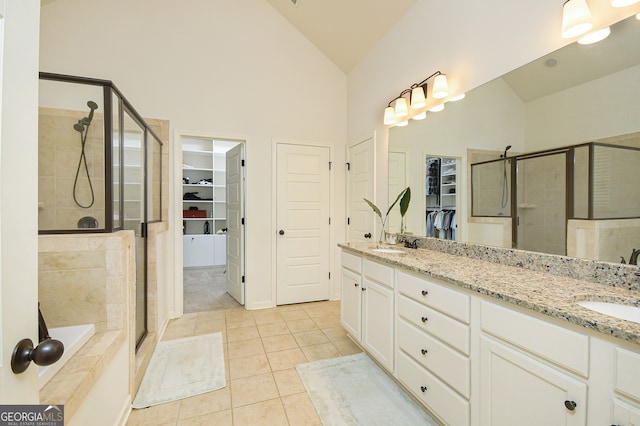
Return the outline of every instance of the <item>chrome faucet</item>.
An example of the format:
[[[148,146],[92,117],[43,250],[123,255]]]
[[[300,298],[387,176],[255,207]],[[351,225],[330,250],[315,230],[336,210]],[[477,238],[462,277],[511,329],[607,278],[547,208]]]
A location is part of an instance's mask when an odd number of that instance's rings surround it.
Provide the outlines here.
[[[406,247],[409,248],[417,249],[417,243],[418,239],[415,239],[411,242],[404,237],[403,237],[398,241],[401,243]]]
[[[640,255],[640,249],[633,249],[629,260],[629,264],[633,265],[637,265],[638,256]]]

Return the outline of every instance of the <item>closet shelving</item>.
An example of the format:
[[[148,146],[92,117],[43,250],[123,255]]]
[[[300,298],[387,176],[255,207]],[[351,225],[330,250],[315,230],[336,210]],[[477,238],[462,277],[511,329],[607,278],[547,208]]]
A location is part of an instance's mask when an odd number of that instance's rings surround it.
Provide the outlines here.
[[[198,267],[218,265],[224,265],[226,261],[226,235],[222,232],[226,227],[226,174],[225,169],[226,159],[225,152],[234,145],[227,142],[219,142],[211,139],[183,138],[182,143],[183,164],[182,168],[183,216],[183,227],[184,267]]]
[[[446,232],[433,228],[434,218],[437,213],[442,212],[451,214],[455,214],[457,209],[458,181],[458,162],[457,158],[430,156],[426,156],[426,174],[425,199],[427,226],[427,236],[434,236],[439,238],[456,239],[457,226],[453,220],[452,224],[453,230]]]

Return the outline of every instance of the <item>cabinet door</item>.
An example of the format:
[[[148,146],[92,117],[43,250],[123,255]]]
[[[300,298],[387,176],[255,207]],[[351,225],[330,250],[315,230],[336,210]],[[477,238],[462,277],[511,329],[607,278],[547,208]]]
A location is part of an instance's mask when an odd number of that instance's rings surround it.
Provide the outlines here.
[[[183,267],[199,267],[212,266],[214,261],[214,242],[213,235],[183,235],[183,242],[184,258]]]
[[[393,291],[385,287],[368,280],[364,278],[363,282],[362,323],[362,342],[365,348],[385,367],[390,371],[393,371],[394,337],[394,302]]]
[[[361,278],[359,274],[356,274],[342,267],[341,272],[342,298],[341,305],[341,320],[342,324],[348,333],[358,341],[361,340]]]
[[[629,403],[616,398],[614,398],[613,403],[613,418],[611,424],[617,426],[640,426],[640,407],[633,405]]]
[[[482,425],[500,426],[505,425],[533,426],[546,425],[586,425],[586,415],[587,388],[586,384],[521,352],[500,343],[483,335],[481,339],[480,413]]]

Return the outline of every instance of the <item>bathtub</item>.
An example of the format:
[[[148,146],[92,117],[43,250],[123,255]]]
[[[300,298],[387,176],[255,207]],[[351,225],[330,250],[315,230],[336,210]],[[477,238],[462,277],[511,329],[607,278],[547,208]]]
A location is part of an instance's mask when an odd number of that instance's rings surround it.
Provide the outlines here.
[[[46,384],[62,367],[95,333],[95,326],[92,324],[86,324],[84,325],[78,325],[56,328],[51,328],[48,330],[51,338],[61,341],[64,346],[64,353],[60,360],[49,366],[40,366],[38,374],[39,386],[41,390]]]

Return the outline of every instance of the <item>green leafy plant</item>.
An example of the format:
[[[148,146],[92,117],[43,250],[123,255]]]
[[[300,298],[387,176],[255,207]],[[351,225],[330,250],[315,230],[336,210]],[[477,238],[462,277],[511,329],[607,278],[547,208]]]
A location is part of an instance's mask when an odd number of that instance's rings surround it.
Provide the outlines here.
[[[405,232],[405,225],[404,218],[409,206],[411,198],[411,191],[409,187],[407,187],[404,193],[404,194],[400,200],[401,227],[400,230],[401,234]]]
[[[410,188],[408,187],[403,190],[400,193],[392,204],[391,204],[383,217],[381,211],[374,203],[367,199],[363,198],[364,201],[369,205],[376,215],[380,218],[381,224],[381,231],[380,235],[379,242],[383,241],[386,223],[389,214],[395,205],[400,201],[401,215],[404,219],[404,215],[407,211],[410,200]]]

